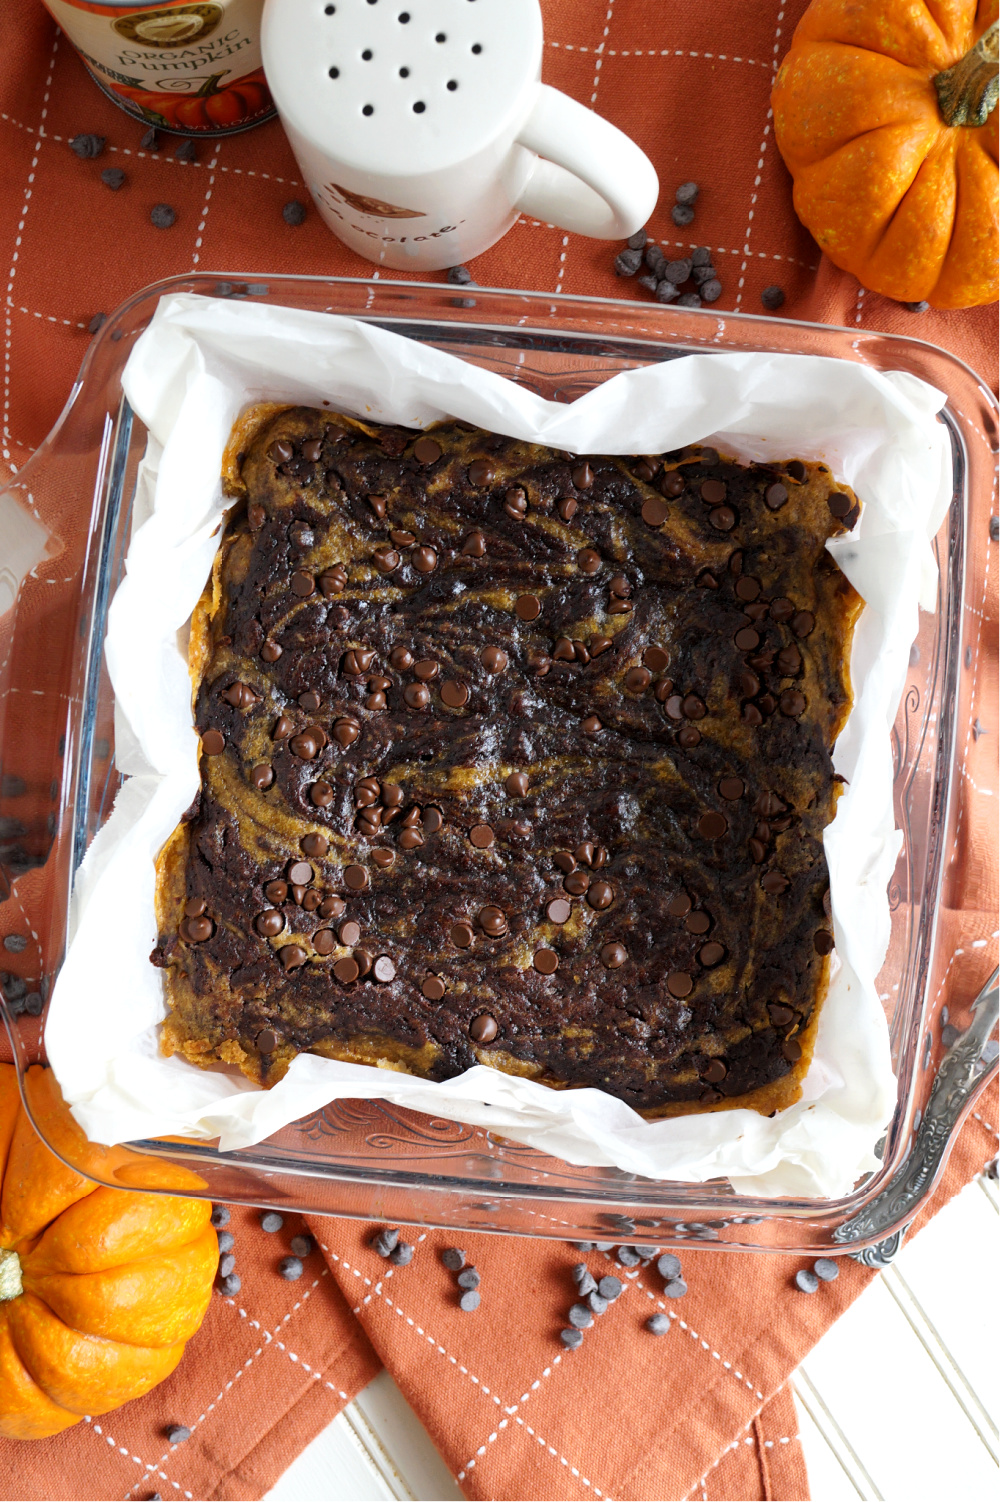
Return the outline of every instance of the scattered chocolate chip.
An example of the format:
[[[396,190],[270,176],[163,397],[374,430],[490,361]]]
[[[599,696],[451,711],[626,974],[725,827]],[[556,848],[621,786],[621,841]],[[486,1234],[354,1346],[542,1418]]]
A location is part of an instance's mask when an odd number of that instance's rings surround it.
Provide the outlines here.
[[[751,627],[743,627],[735,633],[734,642],[738,649],[745,652],[753,651],[760,643],[759,633]]]
[[[836,1260],[829,1258],[818,1258],[813,1265],[813,1271],[817,1278],[824,1282],[832,1282],[838,1278],[840,1269]]]
[[[127,179],[125,173],[122,169],[115,167],[110,167],[105,169],[101,173],[101,180],[107,187],[113,191],[118,191],[125,183]]]
[[[68,144],[71,150],[81,159],[93,159],[101,155],[105,147],[106,138],[92,133],[83,133],[75,136],[69,140]]]
[[[706,968],[711,968],[720,963],[725,956],[725,946],[713,941],[706,944],[699,950],[698,957],[699,963]]]
[[[166,1430],[166,1437],[169,1443],[174,1444],[182,1443],[188,1440],[191,1436],[192,1431],[189,1427],[182,1425],[171,1425]]]
[[[804,695],[797,690],[787,689],[782,692],[779,698],[779,705],[782,713],[789,717],[796,718],[802,715],[806,707],[806,701]]]
[[[706,839],[715,840],[724,836],[728,829],[728,821],[724,815],[715,811],[708,811],[699,818],[697,828],[699,835]]]
[[[622,944],[615,942],[604,944],[600,952],[600,957],[603,965],[609,969],[619,968],[627,958],[627,952]]]
[[[720,506],[713,509],[709,514],[709,522],[716,529],[722,531],[730,531],[736,524],[737,518],[735,512],[729,506]]]
[[[399,1228],[382,1228],[370,1240],[369,1245],[383,1258],[388,1258],[399,1242]]]
[[[312,940],[313,947],[316,953],[322,956],[328,956],[337,946],[337,938],[331,929],[322,928],[313,933]]]
[[[482,488],[491,483],[493,476],[492,466],[487,460],[481,458],[473,461],[468,470],[469,481],[475,488]]]
[[[416,709],[425,709],[430,704],[431,694],[426,684],[419,683],[409,684],[405,687],[403,694],[404,701],[409,708]]]
[[[259,934],[266,937],[275,937],[281,933],[285,926],[284,916],[278,909],[270,909],[258,915],[254,922],[254,927]]]
[[[464,922],[453,925],[450,931],[451,941],[459,948],[468,948],[474,943],[474,931],[470,924]]]
[[[480,531],[474,531],[464,540],[461,550],[462,555],[476,558],[483,557],[486,552],[486,546],[484,534]]]
[[[426,807],[423,813],[423,828],[426,833],[435,833],[440,830],[444,823],[444,819],[440,809],[433,805]]]
[[[469,1033],[474,1042],[486,1044],[494,1040],[498,1034],[498,1025],[494,1017],[488,1013],[484,1013],[473,1019],[469,1026]]]
[[[150,210],[150,221],[154,227],[162,229],[170,228],[176,222],[176,211],[167,203],[158,203]]]
[[[569,1349],[577,1349],[583,1344],[583,1333],[579,1329],[573,1328],[565,1328],[560,1333],[560,1341]]]
[[[678,1277],[670,1280],[665,1284],[664,1295],[669,1298],[679,1298],[685,1296],[688,1290],[688,1286],[682,1277]]]
[[[605,1275],[598,1282],[598,1291],[601,1297],[605,1299],[610,1303],[614,1301],[621,1295],[624,1286],[621,1280],[613,1275]]]
[[[516,599],[514,607],[515,612],[519,619],[527,622],[535,620],[541,612],[541,603],[537,596],[529,594],[520,596]]]
[[[589,887],[586,894],[588,904],[596,910],[604,910],[611,906],[614,900],[614,890],[610,883],[600,880],[592,883]]]
[[[785,1041],[781,1047],[781,1051],[784,1057],[788,1062],[795,1063],[801,1059],[802,1053],[801,1046],[797,1040],[793,1038]]]
[[[591,715],[584,718],[581,723],[581,728],[585,734],[591,735],[596,734],[603,728],[603,723],[597,715]]]
[[[554,974],[558,968],[558,955],[552,950],[544,947],[536,950],[533,956],[533,966],[540,973],[544,975]]]
[[[356,957],[346,957],[337,961],[333,968],[334,977],[342,984],[350,984],[357,980],[361,973],[361,968]]]
[[[444,1249],[441,1253],[441,1261],[448,1270],[456,1273],[461,1271],[466,1265],[465,1251],[455,1247]]]
[[[799,1290],[807,1294],[813,1294],[818,1290],[819,1280],[815,1273],[806,1269],[799,1269],[795,1275],[795,1283]]]
[[[300,967],[307,962],[308,956],[306,952],[300,945],[290,944],[282,947],[278,952],[278,957],[283,969],[287,972]]]
[[[304,1269],[301,1259],[293,1255],[282,1258],[278,1265],[279,1274],[285,1281],[293,1281],[302,1276]]]
[[[578,489],[586,490],[592,487],[594,479],[593,471],[589,463],[585,461],[572,470],[571,477],[573,485]]]
[[[210,1224],[215,1228],[223,1227],[229,1224],[231,1219],[231,1213],[229,1208],[225,1205],[214,1205],[210,1217]]]
[[[645,1322],[645,1328],[656,1336],[662,1336],[669,1332],[670,1324],[669,1316],[661,1312],[657,1312],[648,1318]]]
[[[687,972],[675,971],[669,974],[667,978],[667,989],[675,998],[682,999],[690,995],[693,988],[693,979]]]
[[[274,771],[272,766],[268,764],[260,764],[252,768],[250,775],[251,783],[259,790],[265,790],[274,783]]]
[[[202,751],[208,756],[215,756],[220,754],[224,751],[226,742],[224,737],[219,731],[212,729],[205,732],[201,738]]]
[[[778,481],[766,488],[764,496],[766,506],[773,511],[781,509],[786,503],[788,499],[788,492],[786,487]]]
[[[440,1001],[445,995],[446,987],[439,977],[431,975],[424,980],[421,986],[421,991],[425,998],[431,1001]]]
[[[691,726],[685,726],[679,730],[677,737],[678,742],[684,749],[692,749],[700,743],[701,739],[701,734],[697,729]]]
[[[684,697],[682,703],[682,710],[686,718],[695,720],[703,718],[707,712],[707,708],[703,700],[698,695],[690,694]]]
[[[702,484],[700,488],[701,499],[707,504],[717,506],[726,500],[727,492],[727,487],[722,481],[714,479],[707,479]]]
[[[376,568],[381,572],[387,574],[393,572],[399,565],[401,561],[401,554],[394,549],[384,546],[376,548],[373,557]]]
[[[369,883],[368,871],[360,865],[353,864],[347,866],[344,870],[343,878],[346,885],[352,890],[358,891],[366,889]]]
[[[275,1233],[281,1230],[284,1224],[284,1219],[282,1215],[275,1211],[264,1211],[260,1213],[259,1222],[262,1230],[268,1233]]]
[[[456,1282],[459,1287],[466,1290],[473,1290],[479,1287],[481,1283],[481,1276],[478,1271],[474,1266],[469,1266],[461,1270],[456,1278]]]
[[[493,829],[489,826],[484,824],[480,824],[472,827],[469,834],[469,839],[473,846],[479,849],[488,849],[494,844],[495,837]]]
[[[786,891],[790,884],[789,879],[780,870],[773,870],[766,873],[761,880],[762,889],[772,895],[779,895]]]
[[[785,294],[782,288],[776,284],[772,284],[761,291],[761,301],[764,307],[772,311],[781,308],[785,301]]]
[[[711,304],[718,300],[723,291],[722,283],[718,278],[713,276],[701,283],[700,290],[700,295],[703,302]]]
[[[505,779],[505,788],[512,796],[523,797],[527,794],[529,786],[528,776],[522,772],[513,772]]]
[[[326,855],[329,847],[327,839],[318,833],[312,832],[303,837],[301,841],[301,848],[306,855],[317,858],[321,858]]]
[[[685,921],[685,928],[690,932],[697,935],[707,933],[711,925],[711,919],[708,913],[701,909],[690,912]]]
[[[791,619],[791,628],[795,635],[801,639],[810,635],[815,626],[815,618],[811,612],[803,610],[796,613]]]
[[[641,514],[643,521],[651,527],[660,527],[669,515],[668,508],[664,501],[654,496],[646,499],[643,504]]]
[[[576,556],[577,565],[584,574],[592,575],[599,571],[602,565],[602,559],[599,552],[591,548],[584,548],[579,551]]]
[[[572,911],[571,903],[561,898],[557,898],[550,901],[546,907],[546,915],[550,922],[560,925],[565,924],[570,918]]]
[[[396,968],[394,963],[387,955],[377,957],[372,968],[372,974],[375,981],[386,984],[394,980],[396,975]]]
[[[239,1293],[242,1285],[241,1280],[238,1274],[232,1273],[225,1277],[220,1279],[217,1285],[220,1293],[224,1296],[228,1297],[232,1297]]]
[[[647,667],[633,667],[625,674],[625,686],[628,692],[635,694],[641,694],[648,688],[652,680],[652,675]]]
[[[506,652],[495,646],[486,646],[480,654],[480,661],[488,673],[496,675],[502,673],[508,665],[508,658]]]
[[[614,261],[614,270],[618,276],[626,277],[635,275],[642,263],[642,249],[627,247],[618,254]]]
[[[833,936],[828,930],[820,929],[814,933],[813,942],[815,952],[820,955],[826,955],[832,952],[835,946],[835,941]]]

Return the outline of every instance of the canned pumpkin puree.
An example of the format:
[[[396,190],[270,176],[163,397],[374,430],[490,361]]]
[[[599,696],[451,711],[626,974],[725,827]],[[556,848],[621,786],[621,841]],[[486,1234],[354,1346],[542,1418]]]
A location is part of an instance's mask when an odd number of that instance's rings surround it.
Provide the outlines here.
[[[135,118],[158,129],[188,135],[223,135],[246,129],[272,117],[274,108],[263,72],[260,45],[260,26],[263,0],[180,0],[176,3],[140,4],[127,0],[43,0],[47,8],[72,43],[94,80],[105,94]]]

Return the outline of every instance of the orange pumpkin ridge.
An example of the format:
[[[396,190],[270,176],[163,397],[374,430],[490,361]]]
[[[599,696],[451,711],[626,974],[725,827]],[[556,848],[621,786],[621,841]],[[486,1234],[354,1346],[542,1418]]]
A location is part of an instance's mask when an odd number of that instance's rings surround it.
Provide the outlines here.
[[[835,265],[855,275],[866,288],[905,303],[926,301],[939,308],[962,308],[994,301],[998,296],[997,0],[897,0],[813,0],[798,25],[772,90],[776,142],[794,181],[793,202],[800,219]]]
[[[206,1312],[218,1263],[218,1240],[210,1223],[211,1203],[182,1192],[205,1189],[203,1180],[179,1165],[88,1142],[66,1106],[52,1071],[34,1065],[28,1072],[24,1087],[34,1115],[49,1140],[74,1164],[129,1187],[116,1189],[99,1185],[57,1158],[41,1139],[21,1106],[14,1067],[0,1064],[0,1435],[31,1440],[55,1435],[87,1414],[102,1414],[148,1391],[173,1371]]]

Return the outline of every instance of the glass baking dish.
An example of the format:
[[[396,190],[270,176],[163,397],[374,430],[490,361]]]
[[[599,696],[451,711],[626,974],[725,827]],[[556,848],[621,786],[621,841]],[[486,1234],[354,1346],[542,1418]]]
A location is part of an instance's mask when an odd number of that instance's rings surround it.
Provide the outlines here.
[[[695,1185],[645,1179],[613,1169],[576,1167],[476,1129],[377,1102],[336,1102],[249,1149],[222,1153],[214,1145],[158,1140],[134,1144],[142,1151],[187,1162],[201,1174],[212,1199],[385,1221],[572,1239],[639,1239],[668,1247],[693,1241],[731,1250],[850,1252],[872,1258],[904,1228],[932,1188],[962,1119],[997,1064],[988,1040],[996,1010],[996,987],[973,1008],[940,1016],[949,956],[938,943],[942,883],[951,847],[960,756],[975,709],[963,640],[968,585],[965,566],[967,528],[988,526],[997,430],[997,403],[976,374],[948,353],[917,339],[753,316],[591,298],[367,279],[193,275],[155,283],[124,303],[94,338],[66,406],[50,435],[0,499],[0,527],[22,541],[0,579],[15,604],[0,621],[0,746],[0,904],[5,943],[2,1009],[18,1070],[44,1058],[43,1027],[49,991],[65,951],[73,873],[109,813],[122,780],[115,767],[114,702],[102,655],[108,607],[122,574],[145,430],[124,399],[120,378],[131,348],[164,293],[182,291],[285,305],[369,320],[503,374],[549,399],[570,402],[614,373],[698,350],[809,353],[917,375],[948,394],[942,417],[951,439],[955,479],[951,506],[935,543],[939,574],[937,613],[923,615],[893,733],[895,815],[904,840],[890,890],[891,940],[880,982],[899,1082],[897,1108],[881,1149],[881,1167],[840,1201],[765,1199],[736,1194],[725,1180]]]

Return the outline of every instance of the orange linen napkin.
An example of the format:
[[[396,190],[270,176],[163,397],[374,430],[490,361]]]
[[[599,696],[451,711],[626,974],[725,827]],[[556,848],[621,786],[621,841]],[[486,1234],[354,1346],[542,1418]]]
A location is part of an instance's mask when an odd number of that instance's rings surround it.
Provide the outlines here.
[[[688,1297],[670,1305],[672,1332],[658,1341],[641,1328],[660,1286],[643,1272],[575,1352],[564,1352],[557,1335],[573,1292],[568,1270],[579,1256],[563,1244],[428,1233],[410,1267],[392,1270],[367,1246],[367,1229],[337,1220],[313,1221],[331,1271],[313,1254],[300,1281],[284,1285],[274,1269],[295,1223],[267,1237],[250,1211],[232,1212],[242,1290],[232,1301],[219,1297],[175,1375],[125,1409],[33,1447],[0,1440],[0,1496],[257,1498],[377,1368],[372,1346],[410,1398],[470,1498],[805,1498],[809,1491],[785,1377],[873,1274],[844,1259],[839,1280],[809,1299],[791,1287],[800,1259],[684,1253]],[[311,207],[299,228],[283,222],[283,204],[308,197],[278,124],[199,146],[197,162],[177,162],[172,136],[153,155],[139,146],[142,130],[99,94],[37,0],[19,0],[0,9],[0,257],[6,278],[0,478],[20,469],[56,419],[86,346],[90,320],[155,278],[196,269],[264,276],[284,272],[369,276],[373,270],[330,236]],[[787,293],[782,315],[913,334],[948,347],[993,382],[996,309],[921,316],[863,290],[824,261],[792,212],[789,180],[775,150],[768,109],[769,85],[806,0],[761,6],[681,0],[666,9],[636,0],[545,0],[545,78],[620,125],[653,157],[664,193],[649,228],[668,254],[708,244],[725,288],[717,308],[761,311],[760,290],[776,283]],[[996,796],[997,570],[985,513],[970,517],[970,566],[982,608],[966,622],[972,695],[934,988],[960,1022],[995,961],[997,866],[991,795]],[[479,283],[645,299],[643,289],[612,274],[612,247],[525,221],[469,268]],[[24,604],[39,627],[30,644],[36,695],[7,707],[7,730],[45,746],[63,686],[52,642],[74,622],[58,586],[27,581]],[[38,987],[37,916],[47,901],[47,871],[28,869],[0,907],[1,968]],[[50,794],[48,767],[0,789],[0,855],[7,860],[44,851]],[[996,1154],[996,1089],[970,1117],[925,1218]],[[457,1241],[483,1273],[482,1307],[462,1315],[436,1250]],[[702,184],[694,225],[679,231],[668,217],[676,185],[691,178]],[[103,157],[81,162],[66,143],[85,130],[108,138]],[[152,228],[149,210],[168,201],[178,214],[170,231]],[[191,1440],[169,1448],[162,1430],[175,1422],[193,1427]],[[99,179],[105,166],[123,167],[127,183],[114,193]],[[28,1015],[18,1022],[29,1047],[37,1045],[38,1023]],[[0,618],[0,664],[9,650],[10,616]]]

